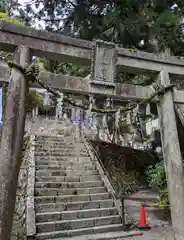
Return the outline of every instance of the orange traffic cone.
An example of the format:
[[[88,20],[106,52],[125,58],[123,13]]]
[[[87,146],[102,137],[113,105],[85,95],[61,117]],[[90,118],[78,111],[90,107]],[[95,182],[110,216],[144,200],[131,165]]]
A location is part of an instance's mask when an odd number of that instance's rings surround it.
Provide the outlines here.
[[[144,230],[148,229],[147,230],[151,228],[146,224],[146,219],[145,208],[145,204],[142,204],[140,208],[140,213],[139,224],[138,228],[139,226],[139,229],[146,229]]]

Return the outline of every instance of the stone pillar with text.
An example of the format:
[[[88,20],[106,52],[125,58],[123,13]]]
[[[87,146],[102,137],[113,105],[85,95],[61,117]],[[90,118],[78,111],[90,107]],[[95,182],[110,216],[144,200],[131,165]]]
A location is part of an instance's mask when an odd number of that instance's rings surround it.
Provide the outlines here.
[[[115,89],[115,84],[114,84],[116,76],[116,62],[117,58],[116,53],[116,46],[114,43],[106,42],[100,40],[96,40],[93,44],[92,57],[91,71],[90,78],[90,87],[92,92],[99,93],[106,93],[107,97],[104,103],[104,108],[106,108],[110,98],[114,93]],[[103,119],[104,125],[108,116],[104,116]]]

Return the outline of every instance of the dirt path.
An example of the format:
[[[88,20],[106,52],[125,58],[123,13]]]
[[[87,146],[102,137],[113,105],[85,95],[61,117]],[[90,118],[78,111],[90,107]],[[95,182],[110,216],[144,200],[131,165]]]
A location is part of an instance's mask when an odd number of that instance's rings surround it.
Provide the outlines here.
[[[151,228],[151,230],[147,231],[143,231],[143,236],[132,238],[132,240],[173,240],[173,237],[171,225],[170,221],[168,220],[168,216],[166,219],[166,214],[164,214],[163,210],[154,208],[146,208],[146,217],[147,223]],[[139,220],[140,211],[140,207],[142,203],[150,203],[150,204],[155,202],[157,197],[151,190],[139,190],[139,191],[129,196],[134,197],[134,200],[125,200],[125,209],[126,211],[130,217],[134,222],[138,222]]]

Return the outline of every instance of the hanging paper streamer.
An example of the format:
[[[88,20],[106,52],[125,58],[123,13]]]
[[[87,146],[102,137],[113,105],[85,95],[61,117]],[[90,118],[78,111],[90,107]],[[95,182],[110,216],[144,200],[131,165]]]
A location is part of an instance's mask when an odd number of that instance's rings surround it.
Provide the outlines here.
[[[141,127],[139,113],[137,113],[135,117],[135,122],[137,130],[141,138],[142,139],[143,139],[142,128]]]
[[[126,117],[126,124],[130,125],[131,123],[131,116],[130,111],[128,111]]]
[[[3,98],[2,94],[3,96],[3,88],[0,88],[0,123],[2,123],[2,119],[3,109],[3,105],[2,107],[3,103],[2,101],[4,100],[1,98]]]
[[[147,116],[151,115],[151,108],[149,102],[146,106],[146,114]]]

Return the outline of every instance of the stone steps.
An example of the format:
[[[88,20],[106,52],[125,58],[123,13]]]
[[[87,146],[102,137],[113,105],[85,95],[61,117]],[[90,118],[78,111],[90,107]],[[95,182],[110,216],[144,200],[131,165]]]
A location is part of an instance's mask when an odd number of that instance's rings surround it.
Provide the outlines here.
[[[53,145],[46,143],[48,144],[36,144],[36,149],[41,150],[48,150],[48,148],[51,150],[62,150],[66,148],[69,150],[73,150],[75,147],[75,145],[69,144],[70,145],[66,144],[62,144],[58,145],[57,143],[57,145],[51,144]]]
[[[78,167],[82,166],[81,165],[80,161],[79,163],[77,162],[56,162],[58,163],[48,162],[47,164],[37,163],[36,161],[36,167],[39,166],[54,167],[59,168],[61,167],[62,169],[63,167],[66,168],[74,167],[72,168]],[[83,165],[83,167],[92,167],[94,166],[92,162],[84,162]]]
[[[36,176],[36,181],[40,181],[43,182],[41,181],[58,182],[77,182],[94,181],[100,181],[101,179],[99,175],[93,175],[87,176],[89,175],[83,176],[76,176],[72,175],[74,176]]]
[[[37,240],[47,240],[56,238],[71,237],[78,236],[86,234],[93,234],[116,231],[122,231],[123,229],[123,228],[122,224],[111,224],[113,225],[95,226],[95,227],[79,229],[59,231],[50,232],[37,234],[36,237]]]
[[[78,219],[72,220],[57,221],[38,223],[36,225],[37,231],[38,233],[42,232],[51,232],[65,230],[83,229],[84,228],[91,228],[96,226],[116,224],[120,224],[121,222],[120,216],[119,215],[116,215],[112,216],[108,216],[89,218]]]
[[[67,138],[66,142],[64,137],[47,137],[43,136],[37,138],[35,149],[35,190],[34,194],[36,217],[36,229],[37,233],[35,239],[38,240],[42,240],[58,238],[80,236],[86,234],[93,234],[117,231],[122,231],[123,225],[122,227],[121,218],[110,193],[109,194],[100,176],[83,143],[75,143],[73,138]]]
[[[51,212],[37,213],[36,216],[37,222],[48,222],[66,220],[71,220],[85,218],[89,218],[102,217],[106,216],[117,215],[118,213],[116,207],[111,207],[113,208],[105,208],[91,209],[83,210],[67,211],[59,212],[61,211]]]
[[[67,144],[65,145],[69,144],[69,142],[61,138],[62,139],[52,139],[46,140],[48,139],[43,140],[45,139],[40,139],[36,141],[36,142],[38,146],[43,145],[41,146],[48,145],[55,145],[55,146],[59,145],[63,145]],[[71,139],[70,143],[73,144],[73,142]]]
[[[36,163],[36,165],[42,164],[40,165],[59,165],[74,164],[81,164],[79,165],[83,164],[92,165],[92,162],[88,160],[83,159],[85,160],[84,161],[75,159],[71,159],[69,160],[38,160],[34,163]]]
[[[50,182],[46,181],[48,182],[36,182],[35,185],[36,188],[66,188],[83,188],[98,187],[103,186],[103,182],[101,181],[93,181],[77,182]]]
[[[52,196],[69,195],[74,195],[84,194],[82,195],[89,194],[106,193],[107,191],[105,187],[94,187],[92,188],[73,188],[67,189],[69,188],[64,189],[52,188],[39,188],[35,189],[35,195],[38,196]]]
[[[86,157],[82,156],[78,157],[64,156],[36,156],[35,158],[35,162],[40,161],[46,162],[49,161],[49,162],[56,161],[60,161],[71,162],[76,161],[81,163],[82,161],[82,163],[85,162],[91,162],[91,161],[90,157]]]
[[[44,212],[63,211],[80,210],[89,209],[106,208],[110,208],[114,207],[114,203],[112,199],[105,199],[101,200],[94,200],[88,201],[68,202],[61,202],[41,203],[37,202],[36,207],[36,212]]]
[[[73,195],[69,195],[51,196],[45,196],[35,197],[35,202],[38,203],[51,203],[66,202],[70,202],[75,201],[73,202],[85,201],[87,202],[95,200],[100,200],[109,199],[110,197],[109,193],[99,193],[97,194],[87,194]]]
[[[38,145],[43,143],[52,144],[57,143],[55,144],[60,143],[67,144],[71,143],[74,144],[74,140],[70,138],[66,139],[66,137],[62,136],[63,137],[58,138],[60,137],[46,138],[40,138],[35,141],[39,144]]]
[[[34,146],[38,149],[44,149],[44,150],[49,148],[53,149],[57,149],[62,148],[60,149],[67,148],[72,150],[75,149],[75,143],[74,145],[71,141],[71,143],[61,142],[40,142],[42,143],[36,142],[36,146]]]
[[[83,169],[77,170],[57,170],[59,171],[55,170],[51,171],[49,170],[45,170],[46,169],[42,170],[37,170],[36,172],[36,176],[64,176],[68,177],[71,176],[85,176],[98,175],[97,170],[88,170],[84,171]]]
[[[62,237],[62,240],[69,240],[67,239],[74,240],[119,240],[128,239],[134,240],[138,238],[135,236],[139,236],[143,235],[143,233],[139,231],[133,230],[135,231],[130,231],[126,232],[122,231],[112,232],[100,233],[84,235],[71,237],[70,238],[66,237]],[[52,238],[52,240],[61,240],[61,238]],[[49,240],[51,240],[50,238]]]
[[[72,151],[65,152],[67,151],[63,152],[65,151],[55,152],[51,152],[47,151],[49,152],[43,152],[45,151],[41,152],[41,151],[38,152],[39,151],[35,152],[35,156],[59,156],[57,157],[62,156],[67,156],[65,155],[73,157],[77,156],[76,155],[76,151],[70,152]],[[85,156],[84,154],[83,156]],[[87,154],[86,156],[88,156]]]
[[[38,164],[40,165],[36,165],[35,168],[37,170],[57,170],[55,171],[62,170],[60,171],[65,170],[81,170],[81,165],[80,164],[76,165],[68,165],[62,166],[64,165],[60,166],[55,166],[51,165],[47,166],[48,165],[44,165]],[[93,165],[86,165],[88,166],[83,166],[83,168],[82,168],[84,171],[91,170],[95,170],[95,166]]]

